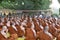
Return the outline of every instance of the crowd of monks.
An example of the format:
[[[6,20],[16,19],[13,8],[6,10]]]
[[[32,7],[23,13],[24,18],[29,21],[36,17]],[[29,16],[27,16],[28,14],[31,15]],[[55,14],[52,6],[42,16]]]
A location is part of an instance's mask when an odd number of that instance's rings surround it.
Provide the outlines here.
[[[5,17],[4,18],[0,17],[0,40],[15,40],[19,37],[24,38],[24,40],[60,40],[60,19],[51,17],[47,18],[42,18],[43,16],[42,15],[30,17],[31,16],[24,16],[26,15],[19,17],[19,16]],[[7,36],[7,33],[11,34],[9,35],[11,36]]]

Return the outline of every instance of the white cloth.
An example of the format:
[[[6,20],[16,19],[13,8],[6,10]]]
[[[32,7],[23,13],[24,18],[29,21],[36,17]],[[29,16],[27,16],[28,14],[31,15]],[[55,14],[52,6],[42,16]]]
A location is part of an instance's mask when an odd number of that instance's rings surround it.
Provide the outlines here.
[[[41,18],[44,16],[40,15],[38,16]]]
[[[32,28],[31,28],[33,32],[35,37],[36,37],[36,31]]]
[[[44,29],[42,25],[38,26],[42,29]]]
[[[6,38],[7,38],[7,34],[3,31],[1,31],[1,34]]]
[[[34,25],[32,21],[31,24],[32,22],[31,28],[34,28]]]
[[[6,25],[9,27],[10,27],[10,21],[8,21]]]
[[[20,27],[22,31],[23,30],[25,34],[25,29],[22,24]]]
[[[52,34],[47,31],[44,32],[48,35],[52,38],[53,38]]]
[[[17,28],[14,26],[16,25],[12,25],[12,26],[17,32]]]
[[[34,25],[32,21],[32,25],[31,28],[33,32],[35,37],[36,37],[36,31],[34,29]]]
[[[1,34],[6,38],[7,38],[7,34],[8,30],[6,26],[3,26],[2,31],[1,29]],[[5,33],[5,31],[6,31],[6,32]]]
[[[16,20],[16,24],[19,25],[19,24]]]

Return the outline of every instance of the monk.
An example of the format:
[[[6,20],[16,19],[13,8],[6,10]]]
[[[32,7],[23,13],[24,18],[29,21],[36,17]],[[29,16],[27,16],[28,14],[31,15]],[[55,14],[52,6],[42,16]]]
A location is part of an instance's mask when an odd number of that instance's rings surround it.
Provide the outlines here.
[[[28,20],[26,24],[28,28],[29,27],[30,28],[32,24],[31,24],[30,20],[29,22]]]
[[[5,35],[2,35],[2,26],[0,26],[0,40],[6,40],[8,39],[3,36]]]
[[[37,40],[53,40],[53,36],[48,32],[48,27],[45,27],[45,29],[41,31],[38,31],[37,34]]]
[[[4,36],[0,33],[0,40],[7,40]]]
[[[10,23],[10,25],[7,25],[8,29],[8,31],[10,34],[11,36],[7,39],[16,38],[13,40],[15,40],[18,36],[15,29],[11,26],[14,24]],[[14,36],[11,35],[16,35],[16,37]]]
[[[15,27],[17,28],[17,33],[19,37],[23,37],[24,34],[23,29],[22,31],[20,26],[22,25],[17,25],[16,23]]]
[[[25,40],[36,40],[36,39],[33,32],[31,28],[26,28],[25,31]]]
[[[49,25],[49,31],[55,38],[57,35],[57,31],[56,33],[57,30],[52,26],[54,25]]]
[[[39,26],[41,25],[37,25],[39,24],[34,20],[33,22],[35,27],[36,28],[34,28],[36,32],[42,30]]]

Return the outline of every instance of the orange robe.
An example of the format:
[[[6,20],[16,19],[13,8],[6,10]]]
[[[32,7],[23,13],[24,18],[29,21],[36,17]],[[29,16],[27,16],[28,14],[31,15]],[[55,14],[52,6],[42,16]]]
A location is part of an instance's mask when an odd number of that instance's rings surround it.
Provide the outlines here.
[[[15,26],[17,29],[17,33],[19,37],[21,37],[25,34],[24,33],[21,29],[19,25],[15,25]]]
[[[30,29],[32,28],[26,28],[25,33],[25,38],[26,36],[25,40],[36,40],[36,39],[32,30]]]
[[[57,40],[60,40],[60,33],[57,37]]]
[[[52,40],[51,37],[42,31],[38,31],[40,32],[37,32],[37,40],[39,39],[40,40]]]
[[[11,28],[13,27],[11,26],[7,28],[9,29],[8,30],[10,34],[15,34],[16,33],[15,29]]]
[[[0,33],[0,40],[7,40],[4,36]]]

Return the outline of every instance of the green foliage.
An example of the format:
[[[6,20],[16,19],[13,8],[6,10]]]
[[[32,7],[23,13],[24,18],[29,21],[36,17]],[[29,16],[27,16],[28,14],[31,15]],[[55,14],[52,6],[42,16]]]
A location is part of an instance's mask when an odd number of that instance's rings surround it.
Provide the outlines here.
[[[1,0],[0,7],[1,8],[12,9],[25,10],[32,10],[30,9],[34,10],[38,10],[41,9],[39,10],[43,9],[47,9],[49,6],[49,0],[3,0],[2,2]],[[22,6],[22,1],[24,4]]]
[[[42,9],[46,9],[49,8],[49,4],[50,4],[49,0],[42,0],[42,7],[41,5]]]
[[[3,0],[0,0],[0,4],[2,1]]]
[[[58,17],[60,16],[56,13],[54,14],[50,15],[54,17]]]

